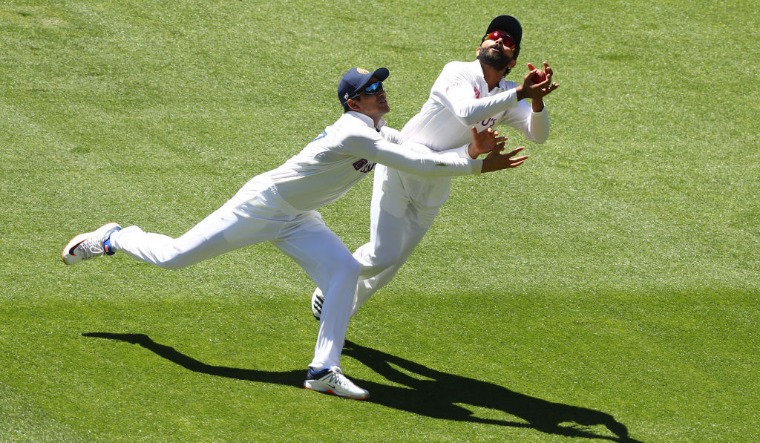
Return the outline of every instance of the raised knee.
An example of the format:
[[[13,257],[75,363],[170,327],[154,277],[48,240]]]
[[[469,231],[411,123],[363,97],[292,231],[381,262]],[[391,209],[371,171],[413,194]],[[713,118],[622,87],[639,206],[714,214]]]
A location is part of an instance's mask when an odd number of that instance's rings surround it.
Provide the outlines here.
[[[377,273],[384,271],[384,270],[394,266],[402,260],[402,255],[400,251],[392,251],[394,252],[384,251],[386,252],[372,254],[371,257],[364,266],[366,269],[370,269]]]
[[[344,274],[353,275],[358,276],[361,270],[361,266],[358,261],[349,255],[338,262],[340,263],[336,263],[340,272]]]

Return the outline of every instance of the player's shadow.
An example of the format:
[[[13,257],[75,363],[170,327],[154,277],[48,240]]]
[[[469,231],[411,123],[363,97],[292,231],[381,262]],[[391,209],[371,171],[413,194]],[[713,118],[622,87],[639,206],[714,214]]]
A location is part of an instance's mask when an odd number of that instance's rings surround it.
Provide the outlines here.
[[[368,381],[356,380],[358,384],[371,392],[371,401],[393,408],[435,418],[516,427],[532,428],[545,433],[550,434],[634,443],[638,441],[629,436],[627,427],[609,414],[592,409],[552,402],[516,392],[495,384],[435,370],[409,360],[347,341],[343,353],[354,358],[400,387]],[[462,404],[487,409],[486,414],[491,416],[508,414],[524,421],[515,421],[505,418],[480,418]],[[590,428],[594,426],[605,426],[614,436],[599,434]]]
[[[120,341],[138,345],[153,352],[158,355],[189,370],[200,373],[243,380],[292,386],[302,386],[306,373],[306,369],[279,372],[244,369],[210,365],[183,354],[171,347],[157,343],[145,334],[134,334],[99,332],[82,333],[86,337],[102,338]]]
[[[626,426],[609,414],[591,409],[552,402],[516,392],[495,384],[435,370],[406,359],[347,341],[343,354],[352,357],[387,379],[392,385],[353,378],[357,384],[369,390],[371,394],[370,401],[387,407],[433,418],[534,429],[548,434],[634,443],[638,441],[629,436]],[[87,337],[111,339],[139,345],[148,350],[191,371],[236,379],[302,387],[306,369],[287,371],[264,371],[209,365],[179,352],[174,348],[154,342],[148,335],[93,332],[82,334]],[[507,414],[520,420],[478,417],[463,405],[489,409],[487,415],[502,415]],[[594,432],[593,426],[605,426],[613,436]]]

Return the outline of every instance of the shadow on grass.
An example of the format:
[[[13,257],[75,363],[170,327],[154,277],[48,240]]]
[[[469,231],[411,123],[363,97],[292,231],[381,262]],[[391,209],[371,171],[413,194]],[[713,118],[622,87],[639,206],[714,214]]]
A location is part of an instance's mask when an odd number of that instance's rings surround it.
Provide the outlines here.
[[[371,401],[393,408],[435,418],[516,427],[531,428],[549,434],[634,443],[638,441],[629,436],[626,426],[614,419],[612,415],[591,409],[551,402],[516,392],[492,383],[438,371],[405,359],[347,341],[343,353],[354,358],[384,377],[389,381],[405,387],[398,387],[367,381],[356,380],[360,386],[370,391]],[[490,415],[505,413],[520,418],[525,422],[501,419],[476,417],[469,409],[459,405],[466,405],[489,409]],[[603,425],[615,436],[597,434],[587,427]]]
[[[408,360],[347,341],[343,353],[354,358],[398,386],[357,379],[355,383],[371,392],[371,402],[395,409],[429,417],[441,419],[535,429],[548,434],[634,443],[638,441],[629,437],[627,427],[616,420],[610,414],[586,408],[551,402],[512,391],[496,384],[438,371]],[[208,365],[179,352],[174,348],[154,342],[148,335],[93,332],[81,334],[86,337],[103,338],[137,344],[150,351],[191,371],[236,379],[301,387],[305,376],[305,369],[275,372]],[[469,405],[509,414],[524,421],[512,421],[501,419],[476,417],[469,409],[459,405]],[[614,436],[598,434],[591,430],[591,426],[605,426]]]

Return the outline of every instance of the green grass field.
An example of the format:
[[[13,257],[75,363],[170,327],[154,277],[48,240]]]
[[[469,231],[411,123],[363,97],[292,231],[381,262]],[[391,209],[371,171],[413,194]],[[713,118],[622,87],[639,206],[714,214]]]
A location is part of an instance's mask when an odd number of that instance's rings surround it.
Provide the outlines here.
[[[538,1],[498,5],[472,1],[423,2],[414,0],[316,2],[4,0],[0,6],[0,246],[5,252],[0,271],[0,442],[487,442],[637,441],[642,442],[753,442],[760,438],[760,147],[758,123],[760,112],[760,11],[752,1]],[[377,294],[351,322],[342,368],[373,396],[367,403],[306,392],[301,386],[318,329],[308,306],[313,284],[297,265],[266,243],[177,271],[160,270],[119,255],[66,268],[59,260],[60,250],[72,236],[111,221],[178,236],[229,198],[248,178],[281,164],[341,115],[335,92],[339,77],[352,66],[389,67],[390,125],[399,129],[418,110],[445,61],[471,59],[489,20],[502,12],[518,16],[525,30],[519,63],[550,61],[561,88],[546,99],[552,122],[551,140],[539,147],[510,132],[510,146],[524,144],[531,160],[514,171],[454,179],[453,192],[438,221],[392,284]],[[368,240],[369,179],[321,213],[351,250]]]

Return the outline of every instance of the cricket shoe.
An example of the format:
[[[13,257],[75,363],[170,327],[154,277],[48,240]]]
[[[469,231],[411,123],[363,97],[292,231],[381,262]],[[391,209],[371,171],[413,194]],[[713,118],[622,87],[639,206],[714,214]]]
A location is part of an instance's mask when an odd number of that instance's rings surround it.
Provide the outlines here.
[[[62,252],[61,257],[64,263],[68,265],[72,265],[81,261],[104,255],[114,255],[114,251],[109,242],[111,234],[122,229],[117,223],[109,223],[99,228],[93,232],[80,234],[73,238],[65,247]]]
[[[361,400],[365,400],[369,398],[369,392],[357,386],[342,374],[341,368],[335,367],[316,371],[309,367],[304,385],[306,389],[346,398]]]
[[[320,320],[321,316],[322,307],[324,303],[324,295],[321,290],[317,288],[312,295],[311,306],[313,316],[318,320]]]

